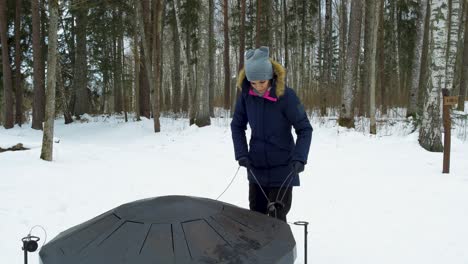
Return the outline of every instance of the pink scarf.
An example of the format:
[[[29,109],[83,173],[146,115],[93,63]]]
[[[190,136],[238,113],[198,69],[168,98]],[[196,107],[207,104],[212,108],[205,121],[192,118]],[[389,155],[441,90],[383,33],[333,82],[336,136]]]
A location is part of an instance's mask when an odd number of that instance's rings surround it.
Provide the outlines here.
[[[270,90],[268,90],[263,94],[262,98],[275,102],[279,99],[270,96]],[[260,96],[252,90],[254,89],[252,88],[250,88],[249,93],[249,95],[258,96]]]

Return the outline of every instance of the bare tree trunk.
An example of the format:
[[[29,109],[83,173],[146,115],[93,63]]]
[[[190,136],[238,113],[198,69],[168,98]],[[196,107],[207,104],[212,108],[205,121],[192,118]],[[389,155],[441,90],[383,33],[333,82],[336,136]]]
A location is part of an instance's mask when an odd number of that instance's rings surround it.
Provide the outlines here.
[[[140,105],[140,115],[150,119],[151,115],[150,97],[149,78],[147,74],[146,67],[146,63],[144,50],[143,39],[140,44],[140,56],[141,60],[140,65],[140,74],[139,78],[140,82],[139,88],[140,87],[139,99]]]
[[[240,43],[239,60],[239,64],[238,71],[239,71],[244,68],[244,63],[245,43],[245,29],[246,9],[246,0],[240,0],[241,4],[241,8],[240,35]]]
[[[123,77],[122,60],[122,48],[123,50],[121,38],[123,38],[123,33],[120,29],[123,24],[122,21],[122,12],[117,7],[112,11],[114,17],[113,19],[115,23],[113,23],[114,33],[112,37],[115,44],[115,55],[113,60],[114,70],[113,74],[114,78],[114,112],[121,114],[123,110],[123,94],[122,92],[123,88],[122,75]]]
[[[361,31],[362,14],[363,0],[353,0],[351,6],[351,11],[349,35],[349,39],[347,51],[346,64],[342,97],[342,106],[338,125],[350,128],[354,127],[354,118],[353,103],[354,99],[353,90],[356,80],[357,68],[355,67],[358,63],[360,51],[359,51]]]
[[[133,47],[134,63],[134,109],[137,121],[141,121],[140,114],[140,64],[139,47],[138,26],[138,21],[135,21],[135,27]],[[137,20],[137,18],[134,19]]]
[[[369,109],[369,103],[370,71],[370,67],[372,58],[371,54],[372,50],[371,46],[372,44],[372,31],[374,24],[373,24],[375,12],[375,0],[366,0],[365,3],[364,29],[364,60],[363,71],[364,73],[362,85],[360,91],[360,95],[359,116],[367,116]]]
[[[340,87],[344,83],[346,64],[346,55],[347,57],[346,49],[347,39],[346,37],[348,33],[347,30],[348,25],[347,16],[348,16],[347,9],[348,3],[347,5],[348,0],[342,0],[340,8],[340,51],[339,49],[340,57],[340,64],[339,75],[338,73]],[[362,3],[361,6],[363,6]],[[361,13],[362,15],[362,10]]]
[[[151,65],[152,64],[147,64],[145,56],[149,56],[148,61],[151,63],[151,50],[144,51],[144,46],[142,38],[140,46],[140,56],[141,60],[140,69],[140,114],[145,117],[149,119],[151,118],[151,97],[150,93],[151,89],[150,87],[151,77],[147,74],[148,72],[146,68],[149,65],[151,72]],[[147,48],[151,49],[151,32],[149,28],[151,17],[149,0],[142,0],[141,3],[143,9],[139,13],[142,18],[143,23],[142,27],[145,32],[148,44]],[[141,32],[139,28],[140,34],[141,36]],[[140,26],[137,27],[140,28]]]
[[[443,149],[442,140],[440,104],[441,104],[441,91],[446,85],[446,69],[447,57],[446,59],[447,44],[446,31],[448,10],[447,9],[446,1],[442,0],[432,0],[431,6],[430,33],[429,55],[430,67],[428,71],[429,78],[427,86],[427,95],[424,107],[422,122],[419,133],[419,143],[425,150],[436,152],[442,152]]]
[[[13,101],[12,78],[9,55],[7,32],[7,18],[6,13],[7,5],[6,0],[0,0],[0,39],[2,46],[2,65],[3,73],[4,99],[4,112],[2,113],[4,116],[4,124],[5,129],[13,128],[14,124]]]
[[[380,19],[379,15],[381,14],[380,10],[383,6],[384,0],[377,0],[375,6],[375,10],[373,10],[374,14],[373,19],[372,35],[371,40],[372,40],[371,45],[371,56],[370,79],[370,110],[369,108],[370,114],[370,134],[377,134],[375,113],[376,115],[376,105],[375,100],[376,96],[376,74],[377,68],[376,70],[377,62],[377,48],[378,32]]]
[[[193,86],[195,84],[194,79],[194,74],[192,62],[192,57],[191,53],[192,47],[191,43],[190,32],[186,29],[185,35],[186,47],[185,52],[186,50],[187,70],[187,79],[184,85],[185,86],[184,97],[184,101],[183,108],[188,106],[189,125],[194,125],[195,114],[194,101],[193,102],[194,97]]]
[[[463,67],[462,63],[463,59],[463,46],[464,36],[463,38],[464,30],[464,22],[465,22],[464,18],[465,14],[467,12],[468,1],[464,1],[462,0],[460,3],[459,22],[457,38],[457,42],[456,55],[456,59],[454,73],[453,88],[454,92],[451,94],[455,94],[459,92],[460,88],[461,75],[463,74]]]
[[[65,88],[65,87],[62,75],[61,59],[57,57],[57,66],[56,75],[58,88],[59,101],[61,105],[61,110],[63,111],[65,124],[68,124],[73,122],[72,113],[70,112],[70,108],[68,104]]]
[[[419,0],[419,12],[418,18],[416,22],[416,29],[417,33],[414,54],[412,66],[412,76],[411,85],[410,100],[407,115],[408,116],[416,117],[419,91],[419,83],[421,68],[421,57],[423,48],[424,36],[424,29],[427,5],[427,0]]]
[[[198,107],[196,114],[195,123],[198,127],[202,127],[207,126],[211,124],[210,115],[210,91],[211,89],[210,84],[214,84],[214,60],[215,52],[214,33],[214,0],[209,0],[208,9],[208,23],[203,25],[208,27],[208,34],[205,38],[206,41],[204,42],[208,44],[208,52],[202,52],[202,55],[199,55],[201,63],[201,67],[197,67],[199,75],[203,75],[203,78],[196,78],[202,84],[197,86],[199,90],[198,95],[198,100],[196,100]],[[206,56],[206,58],[202,57]]]
[[[119,37],[120,54],[121,58],[120,66],[122,71],[121,72],[121,90],[120,94],[121,94],[122,107],[124,114],[125,122],[128,122],[128,116],[127,111],[128,113],[127,105],[128,107],[127,100],[127,83],[125,79],[126,73],[125,53],[124,52],[125,48],[124,41],[123,33],[121,33]]]
[[[16,106],[16,118],[15,122],[20,126],[22,125],[24,120],[23,111],[23,92],[21,70],[21,58],[22,52],[20,43],[21,39],[21,16],[22,0],[16,0],[15,26],[15,72]]]
[[[162,56],[161,52],[162,44],[161,46],[162,23],[162,18],[163,0],[155,0],[153,12],[154,17],[153,40],[153,64],[154,76],[153,107],[154,129],[155,133],[160,132],[160,100],[160,95],[162,75],[161,73],[162,61]]]
[[[261,42],[260,38],[262,30],[261,21],[262,10],[261,6],[262,4],[262,0],[257,0],[257,7],[256,26],[256,33],[255,42],[255,46],[258,47],[262,44],[259,43]]]
[[[393,25],[393,36],[394,54],[393,54],[395,61],[395,72],[396,78],[397,92],[398,96],[401,96],[402,86],[401,80],[402,80],[401,74],[400,59],[400,44],[399,35],[400,37],[398,14],[398,5],[397,1],[390,1],[393,3],[392,6],[392,13]]]
[[[284,66],[287,70],[288,68],[289,61],[288,34],[288,23],[287,19],[288,15],[287,8],[287,2],[286,0],[282,0],[283,6],[284,17],[283,21],[284,27],[284,48],[285,52],[284,59]]]
[[[172,36],[174,44],[173,48],[174,58],[174,67],[172,71],[173,93],[173,110],[176,114],[181,111],[181,68],[180,61],[181,63],[180,38],[179,29],[177,21],[176,5],[175,0],[171,0],[172,4],[170,12],[170,22],[172,32]]]
[[[44,81],[42,73],[43,71],[42,67],[43,59],[42,61],[41,37],[40,26],[41,28],[40,19],[39,4],[39,0],[32,0],[31,4],[32,10],[32,25],[33,31],[32,35],[33,45],[33,80],[34,88],[33,109],[32,128],[35,129],[42,130],[42,122],[44,121],[45,109],[45,94]]]
[[[332,56],[332,9],[331,0],[326,0],[326,6],[325,4],[326,9],[325,16],[325,28],[324,51],[324,73],[322,86],[321,93],[321,116],[325,116],[328,104],[328,94],[330,91],[331,86]]]
[[[57,60],[57,38],[58,4],[58,0],[49,0],[49,15],[50,13],[49,25],[48,54],[47,86],[46,121],[44,125],[44,129],[42,146],[40,158],[47,161],[52,161],[53,157],[53,141],[54,131],[55,109],[56,76]]]
[[[318,21],[318,43],[319,41],[318,48],[318,64],[319,70],[318,68],[319,74],[319,85],[320,93],[322,93],[323,77],[323,41],[322,20],[322,0],[318,0],[318,16],[319,14]],[[322,101],[320,99],[320,105],[322,105]]]
[[[149,81],[148,82],[149,89],[150,91],[154,91],[153,87],[155,83],[154,80],[153,76],[153,72],[151,68],[151,62],[150,58],[151,53],[149,53],[150,49],[149,50],[150,43],[149,38],[148,38],[145,30],[145,26],[143,12],[142,2],[138,0],[135,0],[136,10],[136,14],[138,21],[138,27],[140,34],[142,38],[142,42],[144,54],[142,56],[144,59],[144,66],[146,74],[147,77]]]
[[[468,79],[467,81],[468,75],[468,4],[466,3],[464,4],[467,6],[465,12],[464,16],[465,21],[464,30],[464,38],[463,59],[463,64],[462,62],[463,67],[462,72],[460,84],[460,88],[458,106],[458,110],[460,111],[464,111],[465,94],[468,89]]]
[[[87,42],[86,38],[87,30],[87,10],[84,5],[80,5],[79,9],[77,10],[76,23],[76,29],[77,33],[76,37],[77,47],[76,54],[77,54],[74,72],[74,89],[76,92],[76,99],[74,107],[74,115],[79,116],[85,113],[89,113],[89,97],[87,85],[88,84],[87,73],[87,47],[86,49]]]
[[[377,66],[378,72],[377,83],[376,87],[377,91],[380,91],[380,102],[381,112],[386,114],[387,110],[387,104],[386,102],[388,97],[387,95],[385,83],[385,67],[386,69],[385,60],[385,39],[384,8],[384,4],[380,9],[379,17],[378,42],[378,51],[377,49],[378,57],[378,68]]]
[[[301,48],[300,59],[301,59],[300,64],[300,78],[298,78],[298,82],[296,88],[297,93],[299,94],[301,98],[304,98],[305,92],[305,85],[307,82],[306,74],[305,70],[306,62],[306,56],[305,52],[306,48],[306,36],[307,38],[306,30],[306,26],[307,22],[306,19],[307,7],[306,9],[307,2],[306,0],[302,0],[301,21],[301,45],[300,50]]]
[[[214,0],[209,0],[209,15],[208,46],[209,44],[208,51],[208,64],[209,74],[208,79],[209,77],[208,85],[209,89],[208,90],[209,95],[208,101],[209,109],[209,116],[214,117],[214,105],[215,83],[215,70],[216,42],[214,36],[214,14],[215,4]],[[243,24],[244,22],[241,14],[240,42],[241,52],[244,48]],[[243,15],[245,16],[245,0],[243,0],[244,4],[244,11]],[[243,58],[242,53],[243,55],[243,51],[240,56]]]
[[[229,22],[228,13],[228,8],[229,2],[228,0],[224,0],[223,10],[224,14],[224,69],[224,87],[225,95],[224,106],[226,110],[230,109],[231,100],[230,99],[230,79],[231,75],[230,70],[230,59],[229,61],[230,56],[229,55],[230,49],[229,44],[230,46],[229,37],[229,29],[228,20]]]

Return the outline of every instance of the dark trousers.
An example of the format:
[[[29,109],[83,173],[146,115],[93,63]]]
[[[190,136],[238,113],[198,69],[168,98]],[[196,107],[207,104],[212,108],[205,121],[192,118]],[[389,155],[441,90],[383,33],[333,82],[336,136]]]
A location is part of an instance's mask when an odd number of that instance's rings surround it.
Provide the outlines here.
[[[286,222],[287,221],[286,216],[291,208],[292,198],[292,187],[283,187],[280,191],[280,187],[262,187],[270,202],[277,202],[275,206],[276,210],[271,210],[274,208],[268,208],[269,204],[259,185],[250,182],[249,187],[249,205],[251,210],[255,211],[275,217]]]

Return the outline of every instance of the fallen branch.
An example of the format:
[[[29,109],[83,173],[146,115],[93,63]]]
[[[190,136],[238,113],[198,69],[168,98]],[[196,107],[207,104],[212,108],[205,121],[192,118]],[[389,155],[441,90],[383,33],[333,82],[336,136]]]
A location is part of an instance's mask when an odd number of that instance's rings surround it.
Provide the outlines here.
[[[9,148],[5,149],[4,149],[0,147],[0,153],[8,151],[14,151],[29,150],[29,149],[24,147],[23,144],[19,143]]]

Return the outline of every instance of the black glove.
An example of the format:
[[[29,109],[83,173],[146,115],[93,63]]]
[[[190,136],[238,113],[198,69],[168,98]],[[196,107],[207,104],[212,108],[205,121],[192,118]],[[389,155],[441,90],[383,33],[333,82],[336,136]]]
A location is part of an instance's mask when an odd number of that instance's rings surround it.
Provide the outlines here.
[[[291,164],[294,171],[299,174],[300,173],[304,171],[304,163],[300,161],[294,160]]]
[[[246,167],[244,168],[250,169],[251,166],[250,161],[248,157],[241,157],[238,161],[239,166]]]

